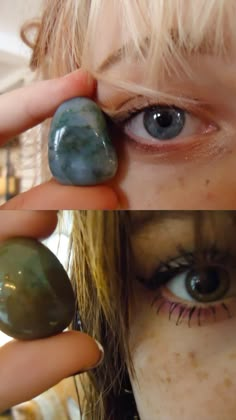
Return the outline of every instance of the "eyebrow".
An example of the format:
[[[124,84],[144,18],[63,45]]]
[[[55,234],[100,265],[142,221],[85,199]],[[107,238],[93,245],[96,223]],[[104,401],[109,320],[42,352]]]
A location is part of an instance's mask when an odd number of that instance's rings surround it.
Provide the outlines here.
[[[213,40],[209,40],[209,38],[203,38],[202,42],[195,48],[187,49],[185,45],[180,45],[178,31],[172,30],[170,33],[170,37],[174,47],[175,46],[185,55],[190,57],[194,55],[210,55],[215,56],[214,48],[214,44]],[[115,52],[111,53],[99,67],[97,71],[102,72],[109,70],[113,66],[121,62],[123,57],[125,56],[125,52],[133,45],[133,41],[129,41]],[[150,37],[145,37],[140,44],[140,49],[144,55],[146,51],[150,45]],[[227,43],[225,47],[225,51],[228,55],[230,51],[230,43]],[[133,57],[138,59],[139,55],[137,50]]]
[[[158,224],[162,224],[166,221],[171,219],[172,220],[184,220],[188,218],[193,218],[197,215],[197,211],[187,210],[180,211],[176,210],[146,210],[142,211],[133,211],[131,217],[132,233],[144,229],[146,226],[155,222],[158,222]]]
[[[125,54],[125,53],[129,47],[134,43],[131,42],[129,42],[127,43],[116,51],[116,52],[111,53],[99,67],[97,71],[99,72],[103,72],[108,70],[108,69],[121,61]],[[141,41],[140,48],[141,49],[143,49],[143,42],[146,43],[148,43],[148,39],[146,37],[142,43]],[[134,55],[138,57],[138,52]]]

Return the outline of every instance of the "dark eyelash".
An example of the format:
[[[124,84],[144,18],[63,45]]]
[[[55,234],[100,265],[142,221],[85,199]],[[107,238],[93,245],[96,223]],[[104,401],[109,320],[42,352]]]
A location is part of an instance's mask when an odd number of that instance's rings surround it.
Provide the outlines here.
[[[133,107],[132,109],[121,112],[116,115],[117,116],[112,117],[112,121],[116,124],[118,125],[122,125],[128,122],[131,118],[136,116],[136,115],[142,111],[144,111],[151,106],[144,107],[142,106],[138,107]]]
[[[181,111],[188,112],[187,110],[183,108],[179,108],[174,105],[162,104],[157,104],[159,103],[155,104],[150,104],[146,106],[141,105],[139,106],[133,107],[132,109],[121,112],[116,115],[117,116],[112,117],[112,119],[115,124],[122,125],[126,124],[131,118],[133,118],[141,112],[145,112],[148,108],[149,109],[157,107],[162,107],[169,108],[180,109]]]
[[[191,306],[177,302],[172,302],[164,300],[161,296],[156,296],[153,300],[151,304],[152,307],[157,306],[156,313],[157,316],[161,310],[163,306],[168,305],[168,319],[170,322],[175,309],[178,313],[176,317],[176,326],[179,326],[184,318],[188,318],[188,326],[190,328],[193,315],[197,310],[197,322],[198,326],[202,326],[202,315],[204,315],[204,311],[210,311],[214,322],[216,322],[216,306],[210,305],[207,307],[197,307],[197,305]],[[228,319],[233,318],[229,308],[225,302],[219,304],[225,313]],[[159,299],[161,303],[158,304]]]
[[[230,253],[229,249],[224,250],[220,250],[216,245],[217,244],[213,244],[207,248],[203,248],[198,251],[190,251],[185,249],[181,246],[178,247],[178,252],[176,256],[171,258],[166,261],[160,261],[157,267],[152,275],[147,279],[137,276],[138,280],[145,285],[148,289],[153,290],[157,289],[168,282],[171,278],[179,274],[185,270],[190,270],[194,268],[201,268],[208,265],[214,265],[223,266],[229,263],[232,268],[236,267],[235,259]]]

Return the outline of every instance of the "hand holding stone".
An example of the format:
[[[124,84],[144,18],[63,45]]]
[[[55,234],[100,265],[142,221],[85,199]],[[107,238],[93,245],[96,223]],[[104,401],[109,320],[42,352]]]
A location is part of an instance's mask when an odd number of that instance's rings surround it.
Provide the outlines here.
[[[0,412],[17,404],[33,398],[51,387],[63,379],[81,371],[85,371],[94,367],[102,361],[103,353],[97,342],[87,335],[79,332],[71,331],[55,335],[51,337],[30,341],[23,341],[13,340],[0,348]],[[23,236],[26,238],[44,238],[50,235],[56,227],[57,219],[56,212],[36,211],[5,211],[0,213],[0,243],[2,247],[1,259],[4,255],[6,250],[3,245],[9,243],[11,239],[17,236]],[[15,270],[17,273],[17,263],[20,264],[20,260],[12,259],[9,269],[11,273]],[[7,289],[14,291],[9,285],[15,286],[15,284],[9,282]],[[23,312],[24,308],[20,306],[18,301],[18,310]],[[42,307],[41,314],[45,321]],[[45,265],[42,260],[42,270]],[[1,306],[4,302],[0,298]],[[33,243],[37,242],[33,239]]]
[[[35,83],[0,96],[0,146],[4,144],[13,137],[43,122],[45,119],[50,118],[54,115],[59,106],[68,100],[78,96],[87,97],[93,97],[95,91],[96,83],[83,70],[78,70],[64,77]],[[59,184],[53,179],[24,193],[14,198],[1,207],[1,209],[64,209],[114,209],[118,206],[116,194],[110,187],[100,185],[93,188],[82,188],[70,186],[63,186]]]

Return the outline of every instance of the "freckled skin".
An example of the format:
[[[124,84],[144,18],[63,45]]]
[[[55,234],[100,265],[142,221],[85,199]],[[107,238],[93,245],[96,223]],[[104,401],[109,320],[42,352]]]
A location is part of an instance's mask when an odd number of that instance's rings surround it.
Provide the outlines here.
[[[120,181],[118,177],[113,180],[114,187],[118,184],[123,193],[127,197],[130,209],[159,209],[168,210],[177,209],[181,210],[196,209],[235,209],[236,205],[236,180],[231,176],[234,171],[236,148],[233,156],[224,156],[220,162],[209,164],[198,162],[180,166],[149,163],[135,159],[133,151],[126,146],[119,161],[120,163],[119,170],[126,174]],[[177,177],[180,172],[182,177]],[[121,138],[120,141],[126,141]],[[140,196],[140,190],[143,192]]]
[[[158,408],[160,412],[160,420],[199,420],[220,420],[225,417],[229,420],[234,420],[235,416],[236,364],[229,358],[228,353],[233,351],[236,346],[236,340],[233,334],[236,324],[236,319],[227,320],[227,327],[224,323],[212,326],[198,327],[189,328],[181,325],[177,327],[174,323],[170,322],[163,317],[155,315],[148,302],[143,301],[143,291],[139,292],[137,304],[139,311],[134,310],[135,316],[133,320],[130,340],[138,383],[133,379],[133,385],[141,420],[149,420]]]
[[[200,420],[236,420],[236,403],[235,399],[236,383],[236,316],[213,323],[207,323],[203,326],[193,325],[189,328],[186,322],[176,326],[174,320],[169,321],[167,315],[161,311],[157,317],[155,309],[150,303],[155,293],[147,290],[139,281],[135,286],[135,298],[131,308],[131,322],[129,342],[135,370],[136,378],[131,378],[131,380],[138,409],[141,420]],[[152,250],[153,254],[157,254],[155,248],[156,239],[151,239],[150,232],[153,231],[153,237],[160,237],[160,227],[154,223],[150,225],[150,229],[140,230],[132,240],[134,254],[137,258],[141,268],[147,259],[146,249]],[[171,223],[165,227],[173,243],[173,237],[178,242],[181,236],[180,231],[175,230],[171,231]],[[218,220],[218,228],[221,224],[222,232],[229,232],[229,226],[222,216],[222,221]],[[182,238],[187,236],[187,231],[183,230]],[[163,242],[159,242],[159,246],[164,246]],[[151,265],[151,256],[148,264]]]

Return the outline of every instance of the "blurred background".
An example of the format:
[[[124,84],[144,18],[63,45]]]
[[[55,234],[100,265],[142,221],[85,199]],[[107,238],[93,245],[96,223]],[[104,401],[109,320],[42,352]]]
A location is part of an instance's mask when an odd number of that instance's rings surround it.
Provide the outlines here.
[[[29,63],[31,51],[20,39],[20,29],[23,23],[30,19],[39,18],[42,0],[0,0],[0,95],[33,82],[34,75],[29,68]],[[40,128],[38,128],[37,142],[32,141],[33,136],[30,131],[23,135],[15,138],[5,146],[0,147],[0,204],[6,201],[18,193],[26,190],[34,184],[39,183],[42,176],[40,153],[41,148],[40,141]]]

